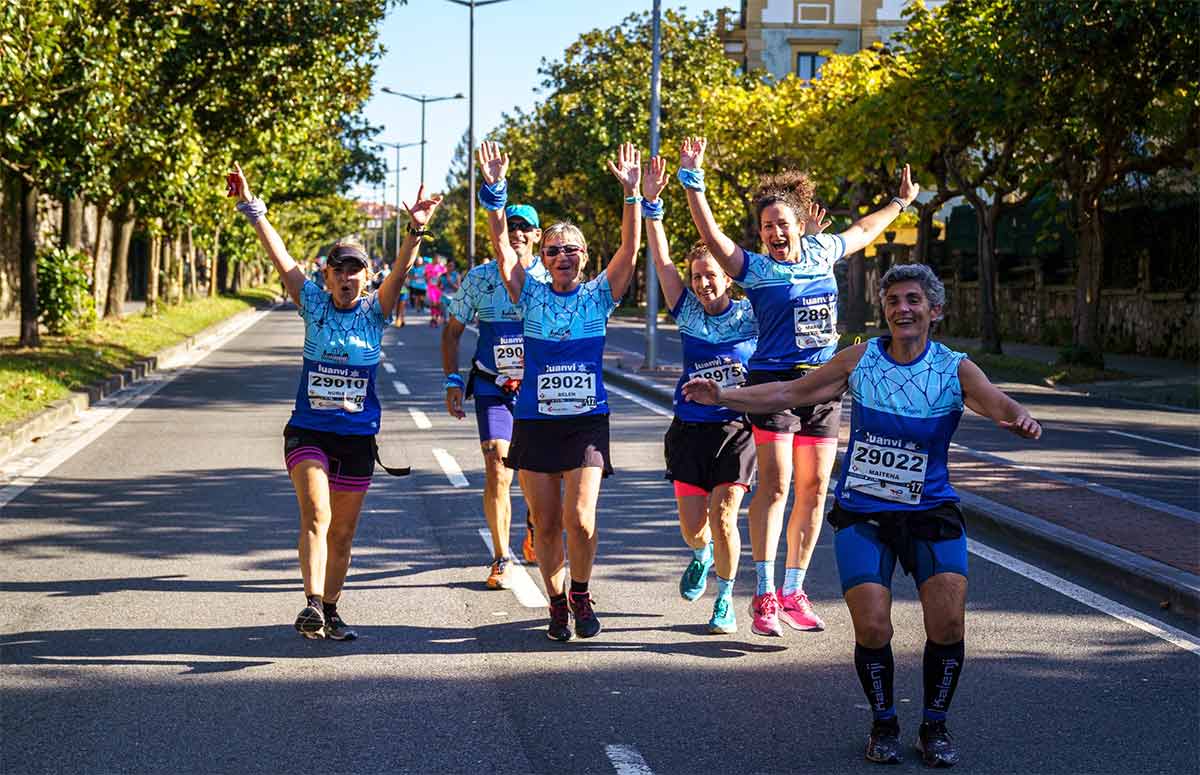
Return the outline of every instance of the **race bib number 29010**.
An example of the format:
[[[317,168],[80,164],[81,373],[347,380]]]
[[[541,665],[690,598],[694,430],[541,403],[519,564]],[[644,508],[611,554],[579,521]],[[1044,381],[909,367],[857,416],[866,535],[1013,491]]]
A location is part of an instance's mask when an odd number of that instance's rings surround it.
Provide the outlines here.
[[[369,382],[368,376],[349,369],[349,373],[323,373],[319,371],[310,371],[308,375],[307,391],[310,409],[327,411],[340,410],[355,413],[363,411]]]
[[[919,503],[923,492],[928,461],[928,454],[898,446],[874,444],[861,440],[855,440],[850,451],[846,483],[847,488],[887,500],[911,505]]]

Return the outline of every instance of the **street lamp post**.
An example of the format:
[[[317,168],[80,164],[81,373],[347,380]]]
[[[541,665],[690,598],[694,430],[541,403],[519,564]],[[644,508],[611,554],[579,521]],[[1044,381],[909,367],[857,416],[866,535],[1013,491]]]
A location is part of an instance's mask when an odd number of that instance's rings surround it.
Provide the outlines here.
[[[661,69],[661,0],[654,0],[652,20],[652,58],[650,120],[650,156],[659,155],[661,102],[660,97]],[[646,355],[644,365],[645,369],[656,369],[658,356],[657,320],[659,303],[658,284],[653,271],[655,257],[651,255],[646,267],[647,318],[646,331]]]
[[[396,152],[395,179],[396,193],[396,212],[395,235],[395,243],[397,252],[401,243],[400,232],[399,211],[401,206],[400,193],[400,184],[399,175],[401,171],[408,168],[400,166],[400,158],[399,151],[403,148],[421,145],[423,154],[424,148],[423,143],[403,143],[403,144],[384,142],[380,141],[380,145],[394,148]]]
[[[425,178],[426,110],[426,105],[430,103],[450,100],[463,99],[463,95],[459,93],[452,96],[432,97],[425,95],[414,95],[393,90],[388,87],[383,87],[381,91],[396,96],[400,96],[421,104],[421,109],[421,152],[420,173],[421,183],[424,184]]]
[[[469,99],[468,165],[469,171],[468,211],[468,269],[475,266],[475,217],[476,207],[475,194],[476,182],[473,155],[475,151],[474,118],[474,17],[475,8],[505,2],[509,0],[447,0],[455,4],[469,8]]]

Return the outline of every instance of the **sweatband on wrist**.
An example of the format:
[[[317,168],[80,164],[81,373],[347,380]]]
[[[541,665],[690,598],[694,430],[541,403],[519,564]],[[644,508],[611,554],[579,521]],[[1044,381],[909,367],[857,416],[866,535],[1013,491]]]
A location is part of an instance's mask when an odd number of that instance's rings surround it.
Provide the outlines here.
[[[507,181],[503,179],[493,184],[485,183],[481,186],[478,196],[480,204],[487,210],[492,211],[501,210],[506,206],[507,200]]]
[[[652,220],[662,220],[664,211],[664,200],[658,199],[651,201],[644,198],[641,201],[644,218]]]
[[[900,207],[902,212],[907,209],[908,206],[906,204],[900,197],[896,196],[897,197],[892,197],[889,203],[897,203]]]
[[[704,172],[702,169],[693,169],[681,167],[678,171],[677,176],[682,185],[686,188],[695,191],[701,192],[705,191]]]
[[[461,375],[456,372],[446,376],[443,389],[445,390],[452,387],[456,387],[461,389],[465,388],[465,380]]]
[[[642,199],[637,195],[635,194],[624,197],[624,204],[635,204],[639,203]]]
[[[236,204],[236,208],[247,220],[252,226],[267,213],[267,207],[261,198],[256,197],[248,201],[240,201]]]

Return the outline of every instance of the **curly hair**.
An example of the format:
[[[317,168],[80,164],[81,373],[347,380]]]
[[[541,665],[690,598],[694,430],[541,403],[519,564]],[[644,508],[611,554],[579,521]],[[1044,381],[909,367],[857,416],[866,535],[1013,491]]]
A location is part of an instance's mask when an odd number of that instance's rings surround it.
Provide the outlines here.
[[[794,170],[788,170],[780,173],[762,177],[753,196],[753,201],[756,217],[760,221],[764,209],[773,204],[781,203],[791,208],[798,221],[804,218],[813,200],[814,186],[807,173]]]

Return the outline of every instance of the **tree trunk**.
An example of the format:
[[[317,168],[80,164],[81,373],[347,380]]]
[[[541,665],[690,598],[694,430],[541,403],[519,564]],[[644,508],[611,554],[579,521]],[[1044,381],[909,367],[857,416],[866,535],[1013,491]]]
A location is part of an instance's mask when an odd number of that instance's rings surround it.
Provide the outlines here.
[[[61,202],[62,212],[62,224],[60,232],[60,244],[65,249],[83,249],[83,235],[84,203],[82,197],[78,196],[64,198]]]
[[[135,223],[132,204],[126,204],[112,222],[112,254],[107,299],[104,316],[110,319],[118,318],[122,315],[124,302],[128,291],[128,257],[132,235]]]
[[[145,310],[146,315],[157,315],[157,309],[159,290],[159,275],[161,266],[163,237],[154,234],[150,241],[150,251]]]
[[[208,285],[208,296],[215,298],[218,292],[218,259],[220,252],[221,227],[218,225],[215,229],[212,240],[211,254],[207,257],[206,262]]]
[[[1099,332],[1099,310],[1104,258],[1098,197],[1082,194],[1075,204],[1075,225],[1078,249],[1078,262],[1074,311],[1072,344],[1079,350],[1096,357],[1098,362],[1102,359]]]
[[[106,207],[100,205],[97,209],[97,217],[95,241],[92,252],[92,290],[97,318],[105,317],[112,270],[112,254],[116,239],[115,224],[108,220]]]
[[[1001,200],[997,194],[990,205],[975,197],[969,198],[975,210],[978,230],[977,249],[978,253],[979,293],[979,330],[982,350],[987,353],[1002,354],[1001,340],[996,312],[996,284],[997,270],[995,256],[996,232]]]
[[[931,263],[933,234],[932,229],[934,215],[940,207],[940,202],[933,200],[919,207],[916,244],[913,253],[913,262],[927,265]]]
[[[181,230],[177,228],[172,241],[174,253],[173,258],[175,298],[175,303],[182,304],[184,296],[184,282],[185,278],[184,267],[183,234]]]
[[[844,307],[846,314],[844,320],[847,332],[863,332],[866,328],[866,322],[871,306],[868,299],[867,276],[864,251],[859,252],[846,256],[847,264],[847,296]],[[853,196],[850,201],[850,211],[852,215],[859,212],[861,201]]]
[[[160,295],[165,306],[174,303],[175,291],[174,250],[174,241],[169,234],[164,233],[161,242],[161,253],[160,264],[161,276]]]
[[[35,348],[40,346],[40,336],[38,328],[39,307],[38,303],[36,241],[38,210],[38,190],[22,176],[20,183],[20,326],[19,346]]]
[[[194,241],[193,227],[189,224],[186,231],[187,252],[188,286],[187,294],[190,299],[197,297],[196,255],[196,249]]]

